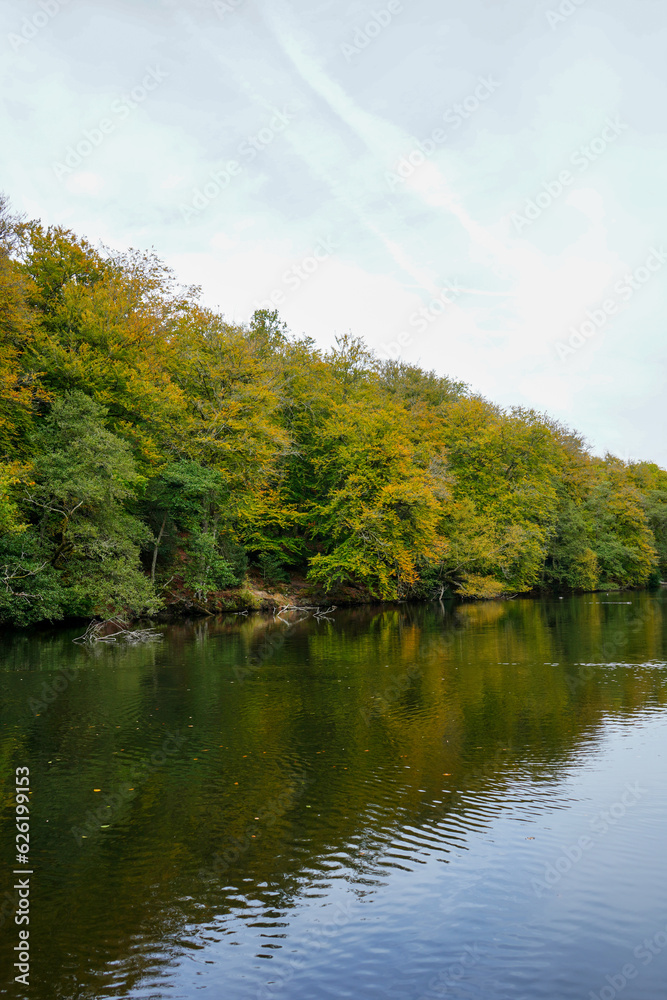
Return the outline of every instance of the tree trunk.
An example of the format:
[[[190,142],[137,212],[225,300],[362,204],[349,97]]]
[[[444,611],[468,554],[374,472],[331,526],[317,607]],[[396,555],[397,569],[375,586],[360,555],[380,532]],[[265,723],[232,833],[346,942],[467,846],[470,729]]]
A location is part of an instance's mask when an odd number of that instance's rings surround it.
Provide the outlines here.
[[[160,544],[166,523],[167,518],[165,514],[160,530],[159,534],[154,547],[154,551],[152,560],[151,575],[151,580],[154,585],[155,579],[155,575],[156,563]]]

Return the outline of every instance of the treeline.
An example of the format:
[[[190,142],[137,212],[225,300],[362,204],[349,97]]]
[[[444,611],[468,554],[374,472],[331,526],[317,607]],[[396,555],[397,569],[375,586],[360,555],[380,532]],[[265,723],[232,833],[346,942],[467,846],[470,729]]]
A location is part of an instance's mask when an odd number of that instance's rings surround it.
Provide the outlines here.
[[[0,210],[0,620],[21,625],[71,616],[154,613],[177,597],[210,608],[217,592],[244,589],[250,576],[275,589],[303,576],[314,593],[335,593],[343,588],[375,598],[489,597],[546,588],[582,590],[646,586],[667,575],[667,472],[654,465],[591,456],[582,438],[542,413],[520,408],[505,411],[470,391],[466,385],[404,363],[379,360],[356,338],[342,337],[332,351],[322,352],[309,337],[291,337],[275,312],[257,311],[248,326],[236,326],[200,304],[197,288],[182,288],[155,255],[132,251],[120,255],[93,246],[67,229],[17,219],[3,197]]]

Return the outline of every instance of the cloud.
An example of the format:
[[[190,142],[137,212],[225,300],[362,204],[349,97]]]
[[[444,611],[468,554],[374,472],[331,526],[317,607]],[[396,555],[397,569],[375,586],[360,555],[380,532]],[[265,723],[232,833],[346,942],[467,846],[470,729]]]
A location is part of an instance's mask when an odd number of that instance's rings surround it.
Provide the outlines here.
[[[661,281],[646,287],[563,368],[553,346],[597,307],[617,277],[641,264],[667,224],[663,190],[667,140],[656,128],[666,94],[662,71],[667,15],[654,7],[639,14],[626,0],[611,0],[603,12],[588,3],[553,32],[538,11],[528,18],[519,0],[509,0],[500,16],[489,4],[471,4],[452,18],[433,0],[404,7],[347,60],[342,50],[370,20],[369,7],[282,0],[239,2],[221,17],[209,2],[133,5],[121,0],[66,5],[27,45],[8,59],[0,77],[7,100],[0,115],[2,183],[18,209],[117,247],[154,246],[185,282],[202,284],[206,301],[245,322],[257,302],[284,292],[279,311],[293,328],[325,344],[348,329],[378,348],[397,341],[405,358],[456,376],[503,404],[545,406],[592,438],[597,448],[616,447],[667,462],[667,450],[657,419],[666,351],[662,329],[665,292]],[[166,78],[63,182],[54,178],[50,163],[98,123],[117,96],[130,93],[151,66],[161,66]],[[231,159],[243,167],[186,227],[179,207]],[[611,114],[629,126],[581,169],[570,158],[595,140]],[[253,158],[239,150],[289,106],[299,111]],[[305,280],[284,279],[327,238],[337,247]],[[540,194],[542,207],[530,224],[517,230],[511,219]],[[441,316],[437,302],[451,282],[465,290]],[[619,413],[620,400],[642,399],[636,423]],[[18,0],[6,4],[8,30],[27,16]],[[566,167],[574,179],[560,195],[544,196]],[[414,316],[437,303],[424,328]]]

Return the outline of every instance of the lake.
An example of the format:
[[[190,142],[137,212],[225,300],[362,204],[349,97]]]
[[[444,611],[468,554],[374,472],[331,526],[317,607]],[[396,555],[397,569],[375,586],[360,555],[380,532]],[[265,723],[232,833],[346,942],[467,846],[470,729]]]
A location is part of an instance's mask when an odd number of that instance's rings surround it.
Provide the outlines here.
[[[162,641],[139,646],[75,645],[76,629],[6,634],[0,645],[2,706],[2,995],[48,1000],[164,1000],[302,1000],[334,998],[409,1000],[526,998],[664,1000],[667,977],[667,709],[666,592],[660,591],[477,603],[381,606],[339,610],[324,618],[303,615],[230,617],[161,628]],[[18,935],[14,870],[29,871],[30,986],[12,982]],[[30,869],[16,861],[15,769],[30,769]]]

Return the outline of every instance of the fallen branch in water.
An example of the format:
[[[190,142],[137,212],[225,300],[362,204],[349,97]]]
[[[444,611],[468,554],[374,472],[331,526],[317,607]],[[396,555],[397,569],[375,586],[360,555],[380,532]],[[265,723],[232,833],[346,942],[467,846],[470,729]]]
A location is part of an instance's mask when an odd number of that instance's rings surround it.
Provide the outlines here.
[[[274,618],[278,618],[286,624],[291,624],[281,617],[283,613],[292,611],[306,612],[300,621],[304,620],[309,617],[309,613],[313,612],[313,617],[317,619],[323,619],[330,620],[327,616],[332,612],[336,610],[336,606],[332,606],[323,610],[320,606],[303,606],[287,605],[279,608],[274,614]]]
[[[98,642],[113,642],[122,641],[132,644],[136,644],[161,640],[163,635],[154,628],[140,629],[130,629],[121,621],[115,618],[111,618],[100,622],[91,622],[82,636],[76,638],[72,641],[79,643],[92,644]],[[118,631],[103,634],[105,629],[110,626],[115,626]]]

